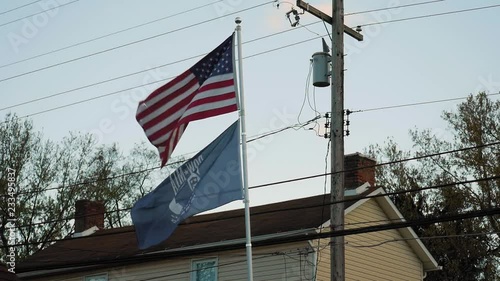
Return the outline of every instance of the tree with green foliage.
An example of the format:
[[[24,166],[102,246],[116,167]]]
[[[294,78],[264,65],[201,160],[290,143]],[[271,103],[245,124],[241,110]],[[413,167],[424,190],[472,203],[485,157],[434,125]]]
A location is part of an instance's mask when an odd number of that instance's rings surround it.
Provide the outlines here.
[[[168,171],[168,169],[157,170],[159,163],[157,153],[147,147],[144,143],[136,145],[128,155],[123,155],[116,144],[108,145],[99,145],[91,135],[75,134],[71,133],[60,142],[44,140],[42,134],[35,131],[30,120],[23,120],[9,114],[0,125],[0,201],[0,245],[3,258],[8,252],[9,246],[15,244],[24,244],[16,248],[18,260],[50,245],[52,240],[64,238],[73,232],[74,224],[73,218],[75,201],[80,199],[99,200],[105,202],[105,226],[109,228],[119,227],[130,224],[129,211],[121,209],[128,209],[141,197],[151,190]],[[16,220],[13,228],[8,223],[13,214]],[[15,204],[8,206],[8,197],[15,198]],[[15,232],[15,242],[9,238],[12,228]],[[8,209],[15,205],[14,214]]]
[[[392,198],[407,220],[417,220],[426,216],[435,216],[500,207],[500,140],[500,100],[492,100],[484,92],[475,96],[471,95],[453,111],[445,111],[442,116],[448,125],[452,138],[448,140],[443,135],[437,135],[431,130],[410,130],[413,147],[412,151],[403,151],[392,138],[383,145],[372,145],[367,152],[380,163],[441,152],[456,150],[462,151],[417,160],[379,167],[377,171],[377,183],[391,192],[445,184],[451,184],[466,180],[498,177],[493,180],[482,181],[472,184],[455,184],[448,187],[393,196]],[[425,280],[500,280],[500,215],[442,223],[414,228],[420,237],[430,237],[422,240],[442,267],[442,271],[430,272]],[[485,146],[477,149],[467,149],[467,147]]]

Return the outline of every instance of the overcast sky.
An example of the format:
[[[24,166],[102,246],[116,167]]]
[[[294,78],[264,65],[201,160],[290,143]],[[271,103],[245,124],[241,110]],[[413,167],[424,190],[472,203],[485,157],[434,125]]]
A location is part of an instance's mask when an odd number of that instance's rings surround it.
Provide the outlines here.
[[[327,34],[322,23],[300,27],[318,21],[310,14],[301,15],[299,27],[292,28],[285,16],[292,6],[289,2],[282,2],[278,9],[275,2],[239,0],[209,1],[148,1],[43,0],[19,9],[1,13],[34,1],[12,1],[0,0],[0,109],[144,70],[158,68],[28,104],[0,111],[2,119],[9,112],[24,116],[95,97],[100,98],[32,116],[35,128],[52,140],[60,140],[71,131],[92,132],[104,144],[117,143],[126,152],[136,143],[148,140],[135,120],[136,103],[164,82],[148,85],[144,84],[178,75],[196,62],[199,56],[210,51],[231,34],[235,28],[234,17],[241,16],[244,42],[283,31],[289,31],[243,45],[244,65],[244,80],[248,133],[250,137],[297,123],[305,93],[310,59],[313,53],[321,50],[321,39],[297,43]],[[362,27],[365,40],[362,44],[345,35],[345,108],[354,111],[395,105],[463,97],[482,90],[492,94],[500,90],[500,58],[498,54],[500,18],[500,6],[473,11]],[[289,130],[249,144],[249,178],[251,186],[324,172],[327,140],[317,136],[315,130]],[[442,137],[447,137],[446,128],[440,117],[442,110],[453,110],[459,101],[355,113],[350,116],[350,136],[345,139],[346,153],[362,152],[371,144],[382,143],[391,136],[404,148],[411,148],[408,129],[432,129]],[[500,4],[493,0],[408,1],[404,0],[345,1],[346,25],[353,26]],[[204,147],[236,119],[236,113],[192,123],[180,142],[173,156],[195,152]],[[323,193],[323,178],[251,190],[251,204],[255,205]],[[309,85],[310,101],[321,115],[330,110],[330,88],[317,88],[315,93]],[[351,13],[431,1],[427,4],[350,15]],[[314,0],[310,3],[331,14],[331,1]],[[313,118],[316,113],[306,104],[300,116],[302,122]],[[96,40],[92,39],[152,21],[155,22]],[[29,58],[76,44],[75,46],[35,58]],[[242,202],[234,202],[229,207],[242,207]],[[48,69],[22,75],[44,67]]]

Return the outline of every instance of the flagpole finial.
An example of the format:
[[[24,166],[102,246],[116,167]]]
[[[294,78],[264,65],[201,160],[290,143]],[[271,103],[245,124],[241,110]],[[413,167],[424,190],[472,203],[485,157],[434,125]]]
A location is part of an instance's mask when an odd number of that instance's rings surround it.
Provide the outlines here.
[[[240,25],[242,21],[240,17],[236,17],[235,19],[235,23],[238,25]]]

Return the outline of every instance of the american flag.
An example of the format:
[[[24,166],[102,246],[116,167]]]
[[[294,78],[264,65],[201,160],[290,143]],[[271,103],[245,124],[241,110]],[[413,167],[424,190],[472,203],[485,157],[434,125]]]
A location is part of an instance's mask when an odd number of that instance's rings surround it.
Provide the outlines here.
[[[150,142],[158,149],[162,164],[165,165],[190,121],[198,120],[231,112],[237,110],[237,104],[233,68],[233,33],[229,38],[189,69],[177,77],[153,92],[144,100],[139,103],[136,115],[136,119],[144,131]]]

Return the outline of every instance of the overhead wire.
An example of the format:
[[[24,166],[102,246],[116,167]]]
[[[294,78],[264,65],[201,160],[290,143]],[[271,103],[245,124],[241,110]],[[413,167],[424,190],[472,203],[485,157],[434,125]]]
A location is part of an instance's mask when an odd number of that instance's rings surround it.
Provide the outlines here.
[[[366,110],[365,109],[365,111],[366,111]]]
[[[405,241],[418,240],[430,240],[434,239],[453,238],[458,238],[476,236],[496,235],[500,234],[500,232],[483,232],[479,233],[474,233],[452,234],[444,235],[428,236],[424,236],[413,238],[397,238],[386,240],[381,241],[375,244],[363,245],[353,245],[350,243],[360,244],[364,242],[377,242],[372,240],[358,240],[354,242],[349,243],[345,244],[350,247],[359,248],[369,248],[381,246],[385,244],[390,243]]]
[[[0,69],[9,66],[17,64],[41,57],[68,49],[88,43],[96,41],[105,38],[118,34],[135,29],[141,27],[154,23],[171,18],[191,12],[197,10],[201,9],[219,2],[220,2],[225,0],[218,0],[213,2],[199,6],[186,10],[179,12],[163,17],[123,29],[109,33],[96,37],[76,43],[50,51],[36,55],[30,57],[6,64],[0,65]]]
[[[188,25],[182,27],[158,34],[130,42],[106,49],[68,60],[57,63],[36,69],[18,74],[4,78],[0,79],[0,83],[20,77],[45,70],[77,61],[98,55],[119,49],[133,45],[139,43],[160,37],[180,31],[184,30],[229,16],[250,10],[269,4],[274,1],[268,1],[266,2],[249,7],[220,16]]]
[[[5,107],[0,109],[0,111],[42,100],[75,91],[112,81],[118,79],[127,77],[133,75],[151,70],[157,67],[143,70],[102,81],[72,89],[44,97],[29,101],[24,102],[10,106]],[[285,48],[308,42],[321,37],[323,37],[319,36],[287,45],[251,55],[245,58],[248,58],[279,50]],[[471,11],[479,9],[483,9],[495,7],[500,6],[500,5],[491,5],[493,6],[479,7],[481,8],[463,10],[463,12]],[[101,96],[89,99],[79,102],[66,105],[70,106],[86,102],[100,98]],[[189,58],[159,66],[160,67],[202,56],[203,55],[198,55]],[[114,94],[143,86],[145,86],[141,85],[133,88],[129,88],[118,92],[114,92],[103,96],[108,96]],[[34,114],[36,115],[51,111],[53,110],[45,110]],[[257,40],[267,38],[276,34],[272,34],[257,39]],[[418,19],[422,17],[411,17],[413,18],[402,19],[407,20]],[[323,21],[317,21],[306,25],[310,25],[322,22]],[[54,109],[55,110],[60,109],[67,106],[61,106]],[[282,32],[279,32],[275,35],[280,34],[291,30],[287,30]],[[32,116],[33,115],[26,115],[21,118]],[[244,43],[249,43],[256,40],[252,40]],[[370,24],[366,24],[361,26],[372,25]],[[144,85],[154,84],[153,83],[149,83]],[[387,22],[378,22],[381,23],[389,23]],[[374,24],[379,24],[377,23],[371,23]],[[457,11],[452,12],[456,13]],[[156,82],[163,81],[161,80]]]
[[[486,148],[491,146],[500,145],[500,141],[496,141],[498,142],[494,142],[475,146],[467,147],[451,150],[429,154],[415,156],[413,157],[386,162],[346,170],[327,173],[324,173],[301,177],[267,183],[253,186],[248,189],[266,187],[264,186],[278,185],[293,182],[301,181],[325,176],[326,175],[331,175],[340,173],[344,173],[368,168],[373,168],[383,166],[390,165],[433,157],[448,154],[456,153],[474,149]],[[98,179],[89,183],[99,181],[103,181],[116,178],[134,174],[139,173],[153,169],[158,169],[159,167],[150,168],[143,171],[139,171],[130,173],[127,173],[108,178]],[[62,186],[51,188],[46,189],[41,192],[66,188],[73,186],[73,185],[69,186]],[[36,190],[35,192],[22,192],[18,194],[32,194],[40,192]],[[88,182],[80,183],[74,185],[79,185],[88,184]],[[274,132],[278,133],[282,131],[282,129],[279,129]]]
[[[167,63],[146,69],[122,75],[108,79],[85,85],[53,94],[35,99],[30,100],[16,104],[0,108],[0,111],[17,107],[39,101],[70,93],[75,91],[84,89],[120,79],[132,76],[138,74],[146,72],[163,67],[168,66],[174,65],[178,63],[201,57],[208,53],[203,53]],[[296,29],[288,29],[281,31],[277,32],[256,38],[243,42],[242,44],[252,43],[258,41],[271,37],[283,34],[294,30]],[[170,77],[165,79],[156,81],[150,83],[144,84],[131,88],[124,89],[119,91],[120,92],[126,91],[144,86],[146,86],[171,79],[174,77]],[[103,97],[111,95],[118,93],[119,92],[113,92],[113,93],[102,95]],[[317,21],[306,25],[311,25],[319,23],[321,21]],[[98,96],[97,98],[102,97]]]
[[[310,95],[310,91],[311,79],[313,67],[313,62],[314,61],[310,60],[308,75],[307,74],[304,93],[304,99],[303,99],[301,107],[298,114],[297,119],[298,123],[300,123],[300,117],[303,111],[306,101],[306,99],[310,109],[313,110],[316,116],[321,116],[321,113],[317,110],[316,103],[315,91],[315,87],[313,87],[313,104],[311,104]],[[316,126],[320,126],[319,125],[316,121],[314,127],[308,129],[313,130],[316,132],[317,136],[319,136],[319,132],[315,131]],[[321,37],[321,34],[317,36]]]
[[[432,157],[466,151],[468,150],[477,149],[498,145],[500,145],[500,141],[494,142],[476,146],[468,147],[429,154],[424,155],[420,155],[413,157],[385,162],[346,170],[319,174],[301,177],[278,181],[257,185],[248,188],[250,189],[259,188],[274,185],[278,185],[293,182],[301,181],[324,176],[327,175],[350,172],[362,169],[373,168],[383,166],[390,165]],[[64,188],[68,188],[74,186],[86,184],[99,181],[103,181],[116,178],[134,174],[152,170],[153,169],[157,169],[160,167],[156,167],[140,171],[133,172],[119,175],[107,178],[94,180],[94,181],[75,184],[70,186],[63,186],[45,189],[42,192]],[[26,194],[32,194],[37,193],[40,191],[34,192],[21,192],[17,195]],[[279,128],[275,133],[281,132]]]
[[[325,176],[324,178],[323,193],[323,197],[322,206],[324,206],[326,202],[327,186],[327,182],[328,176],[325,174],[327,174],[328,162],[328,157],[330,153],[331,139],[332,138],[329,138],[327,144],[326,154],[324,159],[325,163],[325,167],[324,172]],[[322,208],[321,211],[321,221],[324,221],[324,208]],[[316,280],[317,275],[318,267],[316,266],[313,280]],[[316,259],[316,264],[319,264],[321,257],[318,253]],[[321,240],[318,240],[318,249],[320,248]],[[321,232],[322,230],[323,229],[318,230]]]
[[[381,8],[368,10],[356,12],[353,12],[344,14],[344,16],[349,16],[367,13],[376,12],[380,11],[396,9],[409,7],[414,6],[418,6],[423,5],[440,2],[442,2],[445,0],[434,0],[432,1],[419,2],[415,3],[401,5],[390,7]]]
[[[281,128],[273,131],[256,136],[253,136],[252,139],[248,140],[247,143],[248,143],[276,134],[284,131],[289,129],[293,129],[298,130],[295,128],[302,128],[314,122],[322,117],[323,116],[319,115],[303,123],[299,123]]]
[[[64,3],[54,7],[47,9],[43,10],[43,11],[28,15],[21,18],[16,19],[8,22],[2,23],[0,23],[0,27],[2,27],[15,22],[25,19],[35,16],[39,14],[45,13],[48,11],[54,10],[62,7],[65,6],[78,2],[80,0],[74,0],[67,3]]]
[[[312,74],[313,64],[312,60],[311,59],[309,66],[309,70],[306,79],[305,87],[304,96],[299,112],[297,116],[297,121],[300,125],[300,117],[302,113],[305,106],[306,100],[307,98],[308,90],[310,83],[310,79]]]
[[[296,234],[288,235],[284,237],[272,238],[261,241],[255,241],[256,246],[276,245],[279,244],[303,241],[308,241],[316,239],[351,235],[403,228],[426,225],[433,224],[441,222],[445,222],[475,218],[487,216],[495,216],[500,215],[500,207],[492,208],[475,211],[468,211],[461,213],[456,213],[437,216],[429,216],[410,221],[403,220],[398,222],[362,227],[339,230],[328,232],[324,232],[301,234]],[[25,246],[28,245],[34,245],[42,243],[49,243],[68,240],[68,238],[64,239],[54,239],[41,242],[31,242],[2,246],[0,248]],[[129,230],[117,231],[99,234],[99,237],[119,234],[120,233],[131,233],[135,230],[131,229]],[[225,249],[225,247],[217,246],[207,248],[206,250],[220,250]],[[89,236],[85,236],[70,238],[72,240],[78,240],[90,238]],[[226,245],[230,249],[234,249],[235,245]],[[148,258],[152,258],[155,254],[151,254]],[[97,236],[90,236],[91,239]],[[100,262],[105,262],[105,260],[100,260]],[[363,198],[359,198],[356,200],[365,199]]]
[[[362,197],[356,196],[352,198],[327,203],[323,200],[322,204],[314,204],[276,210],[257,212],[252,213],[253,216],[262,215],[271,213],[289,211],[306,209],[311,208],[322,207],[339,203],[346,203],[366,199],[370,199],[398,195],[423,191],[433,189],[437,189],[472,183],[476,183],[480,182],[500,179],[500,175],[496,176],[459,182],[455,182],[412,189],[405,189],[393,192],[387,192],[373,195],[369,195]],[[25,225],[16,226],[13,228],[18,228],[29,227],[37,225],[42,225],[56,222],[69,221],[75,218],[72,216],[66,218],[49,221],[33,223]],[[345,226],[350,225],[365,224],[378,222],[395,221],[400,221],[400,219],[386,219],[382,220],[376,220],[345,224]],[[108,214],[125,211],[129,211],[133,208],[124,208],[120,209],[103,212],[103,214]],[[211,221],[216,221],[232,219],[242,217],[242,215],[236,215],[214,220]],[[205,223],[209,221],[205,220],[204,221],[192,222],[189,224]]]
[[[32,56],[21,60],[6,64],[0,65],[0,69],[1,68],[16,64],[57,52],[78,46],[88,43],[117,34],[160,21],[180,15],[212,5],[225,0],[218,0],[213,2],[199,6],[164,17],[160,18],[140,24],[127,28],[96,37],[70,45],[63,47],[47,52]],[[354,12],[345,14],[345,16],[349,16],[353,15],[360,14],[377,11],[387,10],[425,4],[444,1],[445,0],[435,0],[426,2],[403,5],[393,7],[389,7],[365,11]],[[41,1],[42,0],[37,0],[17,8],[7,11],[0,13],[0,15],[25,6]],[[301,27],[306,27],[312,24],[301,25]],[[318,21],[313,23],[313,24],[321,22],[324,24],[324,21]],[[294,6],[292,3],[284,1],[284,2]],[[328,28],[327,30],[328,34],[329,32]]]
[[[24,195],[33,194],[66,188],[69,188],[82,185],[86,185],[98,182],[111,180],[123,177],[142,173],[151,171],[156,170],[161,168],[161,166],[154,167],[137,171],[121,174],[110,177],[93,179],[82,182],[56,187],[47,188],[40,191],[36,191],[20,192],[16,195]],[[300,124],[295,124],[291,125],[254,136],[250,136],[246,143],[250,143],[263,138],[276,134],[280,133],[286,130],[298,127],[305,126],[315,121],[316,119],[322,116],[317,116],[304,123]],[[180,164],[185,162],[187,160],[182,160],[180,161],[170,162],[165,165],[170,166]],[[191,152],[178,156],[180,157],[197,152]],[[0,197],[6,197],[9,195],[0,195]]]
[[[316,96],[315,91],[316,87],[313,87],[312,96],[313,101],[311,104],[311,95],[308,91],[307,96],[307,101],[310,108],[312,110],[318,115],[322,115],[321,114],[317,109],[316,100]]]
[[[399,19],[390,20],[363,24],[357,25],[360,27],[364,27],[374,25],[385,24],[390,23],[407,21],[426,18],[448,15],[461,13],[474,11],[488,9],[500,7],[500,3],[496,5],[491,5],[485,6],[466,9],[437,13],[418,16],[410,17]]]
[[[22,116],[17,117],[17,119],[21,119],[34,116],[45,113],[76,105],[103,98],[109,96],[116,95],[116,94],[135,89],[154,84],[159,82],[171,80],[174,76],[168,78],[162,79],[155,81],[124,89],[112,92],[102,95],[74,102],[44,110]],[[283,46],[265,51],[247,56],[243,57],[243,59],[247,59],[253,57],[265,54],[286,48],[290,47],[317,39],[317,37],[313,38],[294,43]],[[3,120],[0,124],[5,123]]]
[[[324,26],[328,36],[331,42],[333,40],[331,34],[330,35],[330,30],[328,29],[324,20],[320,21],[322,22]]]
[[[391,161],[372,165],[364,166],[363,168],[359,168],[341,171],[338,171],[334,173],[328,173],[328,175],[353,171],[361,169],[378,167],[386,165],[390,165],[404,162],[422,159],[430,157],[433,157],[441,155],[455,153],[460,152],[472,149],[482,148],[496,145],[500,145],[500,141],[496,142],[485,144],[476,146],[457,149],[441,152],[434,153],[425,155],[421,155],[413,157]],[[258,188],[267,186],[271,185],[275,185],[304,180],[321,177],[325,174],[317,174],[313,175],[301,177],[269,183],[253,186],[253,188]]]
[[[112,92],[102,95],[59,106],[18,117],[20,119],[38,115],[83,103],[114,95],[131,90],[169,80],[175,77],[175,76],[143,84]],[[437,100],[403,104],[356,110],[352,110],[352,113],[356,113],[374,111],[398,108],[423,105],[460,100],[466,99],[469,97],[460,97],[456,98],[453,98]],[[154,68],[137,72],[95,83],[66,91],[61,92],[48,96],[25,102],[2,108],[0,108],[0,111],[42,100],[93,86],[140,73],[154,69]],[[316,37],[295,43],[272,49],[248,56],[243,58],[245,59],[289,47],[299,44],[311,41],[319,37]],[[173,62],[168,64],[169,65],[199,57],[204,55],[202,54]],[[500,95],[500,91],[499,93],[487,94],[487,96],[493,96]],[[0,122],[1,124],[6,122]],[[162,65],[161,67],[167,65]]]
[[[395,105],[384,106],[380,107],[362,109],[358,110],[353,110],[352,113],[360,113],[365,112],[382,110],[400,108],[413,106],[417,106],[430,104],[446,102],[462,100],[469,98],[469,95],[464,97],[451,98],[436,100],[428,101],[411,103]],[[486,94],[486,96],[493,96],[500,95],[500,92],[496,93],[490,94]]]
[[[382,11],[408,7],[413,6],[418,6],[423,5],[440,2],[445,1],[443,0],[434,0],[432,1],[420,2],[416,3],[401,5],[390,7],[389,7],[367,10],[357,12],[353,12],[344,14],[345,17],[362,14],[367,13]],[[327,32],[328,37],[332,40],[332,37],[330,33],[330,30],[328,29],[324,20],[320,21],[322,22]]]
[[[402,221],[394,223],[382,224],[371,226],[334,231],[319,233],[311,233],[293,236],[289,236],[284,239],[278,238],[266,240],[257,245],[273,245],[285,243],[289,243],[303,241],[309,241],[309,240],[352,235],[382,231],[403,228],[427,225],[438,223],[482,217],[487,216],[496,216],[500,215],[500,208],[496,207],[477,211],[468,211],[463,213],[449,214],[437,216],[430,216],[410,221]]]
[[[37,1],[33,1],[17,7],[16,8],[12,8],[12,9],[1,12],[0,11],[0,15],[1,15],[17,10],[22,8],[33,4],[42,1],[40,0],[35,0]]]
[[[441,155],[450,153],[454,153],[459,151],[463,151],[476,148],[480,148],[500,144],[500,141],[495,143],[487,144],[474,147],[465,148],[444,152],[436,153],[428,155],[421,155],[416,157],[410,158],[378,164],[373,165],[373,167],[377,166],[397,163],[401,163],[403,161],[407,161],[425,158],[428,157],[433,157],[437,155]],[[382,194],[369,197],[371,198],[387,196],[400,194],[410,192],[414,192],[421,191],[429,189],[450,186],[449,184],[442,184],[444,185],[432,186],[434,187],[421,188],[410,190],[405,190],[401,191]],[[255,186],[250,187],[250,189],[262,187],[271,185],[280,184],[284,184],[284,180],[279,182],[269,183],[267,184]],[[302,180],[312,178],[318,176],[307,176],[309,177],[295,178],[297,179],[288,180],[287,182]],[[470,181],[456,182],[451,184],[451,185],[473,183],[479,180]],[[121,209],[112,211],[108,213],[130,210],[130,208]],[[490,180],[499,178],[500,176],[496,176],[498,177],[494,177],[483,179],[481,180]],[[27,226],[31,226],[37,224],[44,224],[43,223],[38,223],[26,225]],[[333,173],[326,173],[319,176],[324,176]],[[74,219],[72,218],[67,218],[66,220]],[[343,202],[350,202],[348,200]],[[362,167],[363,169],[368,167]],[[345,171],[339,171],[342,172],[347,172]]]
[[[23,118],[40,114],[67,107],[101,98],[107,96],[115,94],[148,85],[154,83],[148,83],[140,86],[129,88],[123,90],[110,93],[105,95],[87,99],[82,101],[73,103],[66,105],[60,106],[56,108],[37,112],[33,114],[20,117]],[[125,75],[115,78],[110,79],[100,82],[95,83],[70,90],[54,94],[47,97],[43,97],[35,100],[34,101],[37,101],[56,96],[77,90],[100,84],[122,78],[150,70],[149,69]],[[309,39],[303,40],[295,43],[272,49],[245,57],[248,58],[279,50],[285,48],[291,47],[300,44],[308,42],[320,37],[315,37]],[[463,12],[472,11],[480,9],[485,9],[500,6],[500,5],[494,5],[490,6],[475,8],[471,9],[461,10]],[[32,101],[28,101],[22,103],[2,108],[0,110],[4,110],[26,104],[31,103]],[[397,21],[418,19],[423,17],[413,17],[411,18],[396,20]],[[316,24],[322,21],[317,21],[310,24]],[[365,24],[363,26],[372,25],[370,24]],[[457,13],[457,11],[453,11],[452,13]],[[381,23],[389,23],[387,22],[378,22]],[[436,15],[430,15],[435,17]],[[371,23],[374,24],[379,24],[377,23]],[[156,82],[163,81],[161,80]],[[268,36],[264,36],[267,38]],[[195,57],[191,57],[190,59]],[[188,59],[184,59],[183,61]]]
[[[500,175],[493,176],[479,179],[468,180],[457,182],[445,183],[436,185],[417,188],[409,189],[403,189],[398,191],[381,193],[379,194],[363,196],[364,197],[355,196],[352,198],[348,198],[343,200],[339,200],[326,204],[324,200],[322,204],[303,205],[298,207],[279,209],[281,210],[273,210],[269,211],[257,212],[252,213],[253,216],[257,215],[261,215],[271,213],[287,211],[307,209],[310,208],[323,207],[328,205],[332,205],[340,203],[346,203],[356,201],[363,199],[370,199],[404,194],[409,193],[421,192],[422,191],[434,189],[438,189],[460,185],[495,180],[500,179]],[[44,222],[33,223],[21,226],[17,226],[14,228],[28,227],[36,225],[41,225],[61,221],[68,221],[74,219],[74,217],[67,217],[67,218],[56,220]],[[104,214],[131,210],[133,208],[123,208],[120,209],[104,212]],[[216,219],[219,220],[226,220],[240,217],[243,215],[237,215],[237,216],[222,218],[224,219]],[[208,221],[200,221],[198,222],[193,222],[190,224],[197,223],[204,223]],[[252,189],[257,187],[256,186],[250,187],[248,188]],[[368,223],[367,221],[362,223]]]

